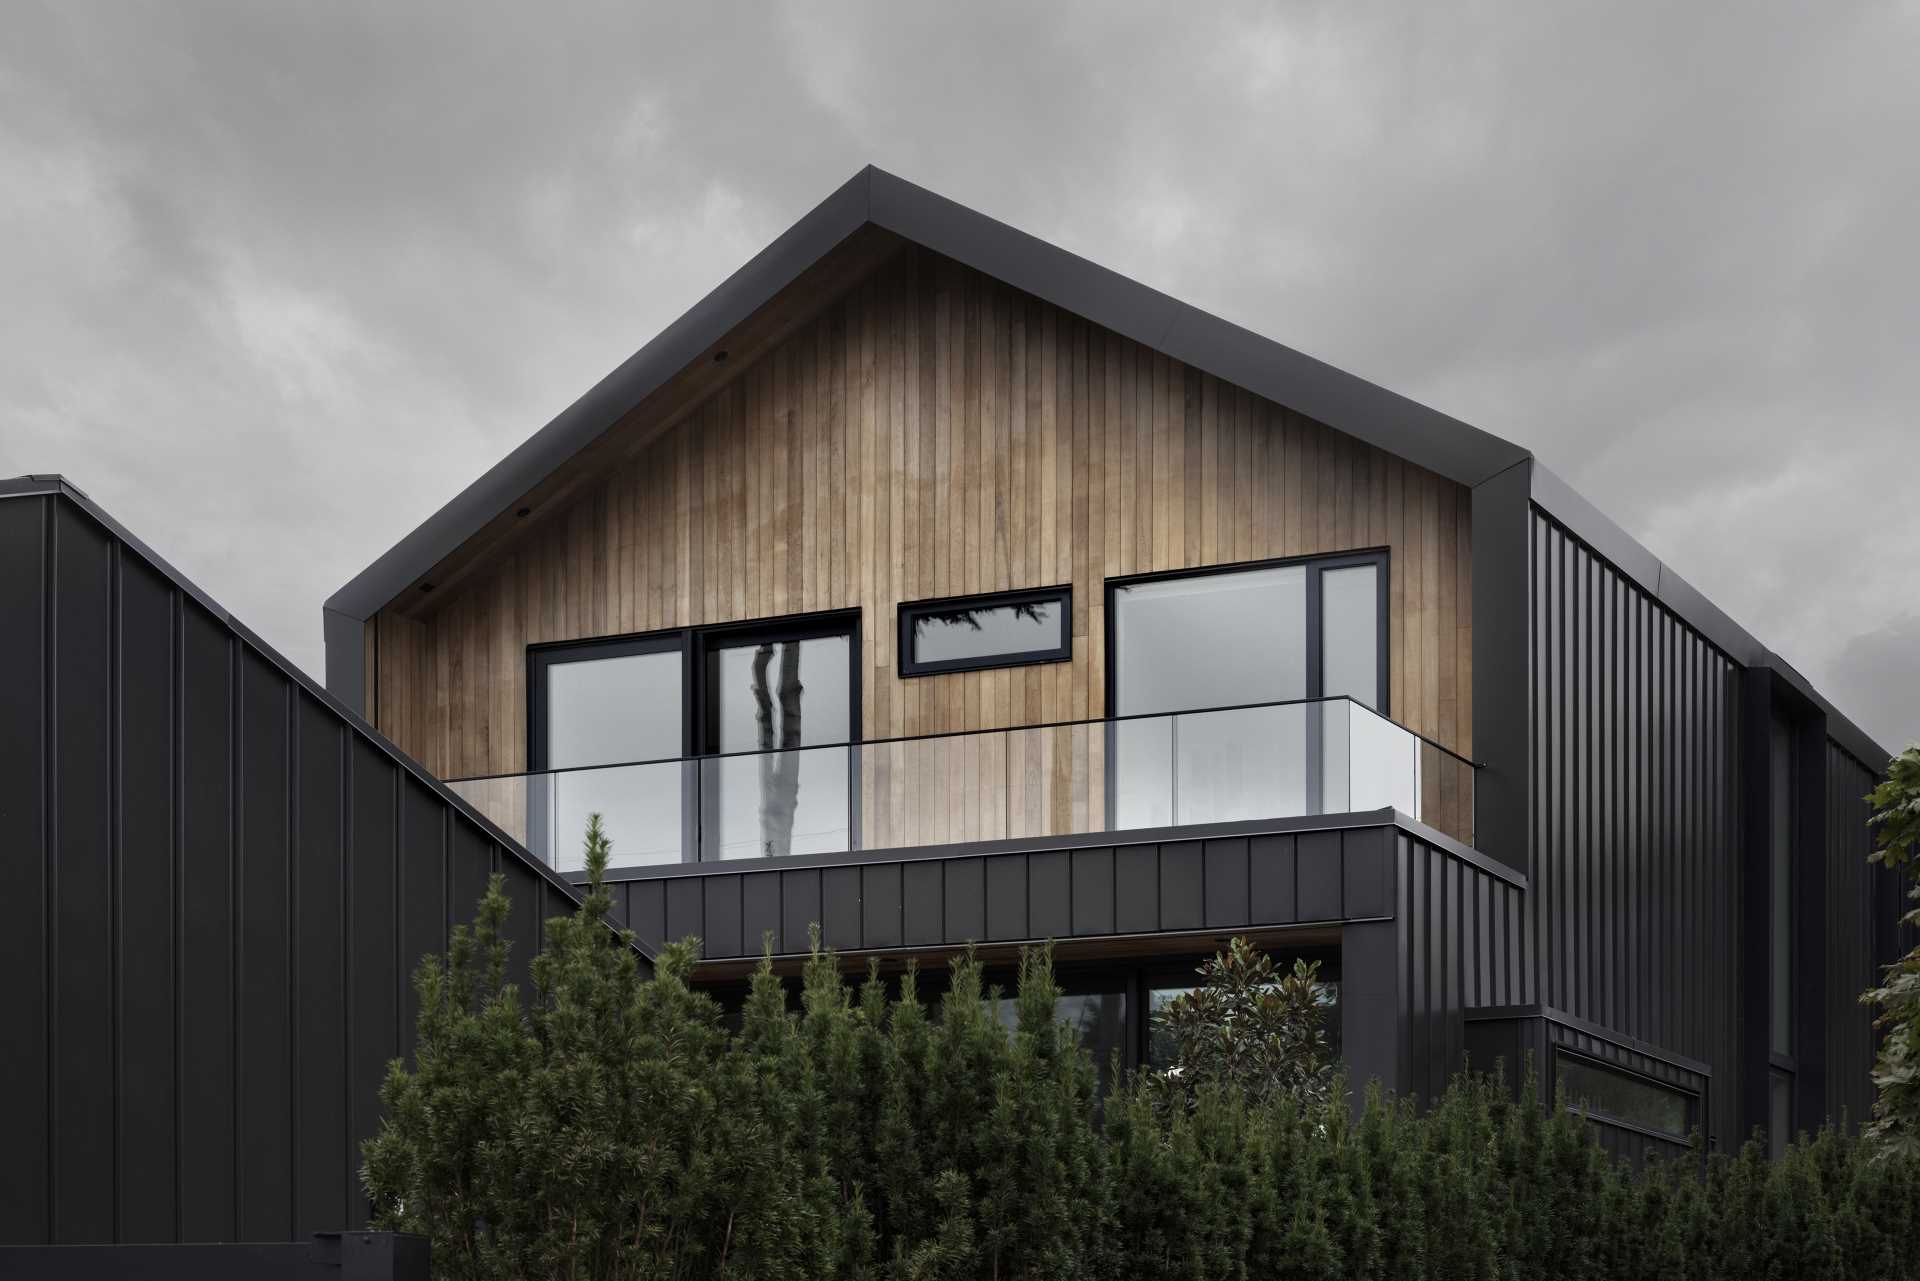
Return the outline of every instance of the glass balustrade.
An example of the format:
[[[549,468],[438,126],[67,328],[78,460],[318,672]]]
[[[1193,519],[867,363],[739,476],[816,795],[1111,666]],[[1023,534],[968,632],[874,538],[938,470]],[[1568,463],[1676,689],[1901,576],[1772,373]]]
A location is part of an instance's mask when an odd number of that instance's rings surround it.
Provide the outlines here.
[[[1474,765],[1346,697],[774,751],[739,753],[453,781],[448,786],[529,849],[564,872],[580,869],[587,814],[599,811],[612,845],[612,865],[773,857],[1355,812],[1394,808],[1471,845]]]

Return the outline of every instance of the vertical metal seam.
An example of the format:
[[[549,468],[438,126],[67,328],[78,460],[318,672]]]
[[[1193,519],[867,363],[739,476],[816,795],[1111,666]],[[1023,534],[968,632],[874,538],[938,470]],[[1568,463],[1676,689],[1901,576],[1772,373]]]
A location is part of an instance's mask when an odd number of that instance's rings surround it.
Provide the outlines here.
[[[124,1165],[123,1136],[123,1013],[124,822],[123,807],[124,769],[124,712],[123,565],[121,540],[109,539],[110,563],[109,604],[109,806],[110,848],[108,957],[110,998],[109,1039],[109,1074],[113,1084],[113,1101],[110,1112],[111,1162],[109,1197],[114,1242],[124,1240],[122,1181]]]
[[[58,695],[58,530],[55,501],[49,497],[44,503],[42,574],[42,741],[43,747],[42,918],[46,923],[43,939],[43,987],[45,999],[45,1099],[46,1117],[43,1160],[46,1193],[45,1204],[46,1241],[56,1241],[58,1178],[56,1127],[58,1112],[58,1086],[59,1004],[58,1000],[59,868],[58,796],[59,728],[54,708]]]
[[[173,1191],[174,1239],[183,1239],[185,1222],[184,1199],[179,1191],[184,1182],[185,1090],[185,1011],[182,997],[185,973],[185,771],[185,600],[178,588],[170,593],[170,631],[171,711],[170,739],[174,747],[171,774],[171,904],[173,972],[174,1071],[173,1075],[174,1131],[172,1147],[175,1173]]]
[[[241,966],[244,961],[245,901],[240,841],[244,811],[244,797],[238,782],[243,746],[239,681],[239,640],[230,632],[226,639],[228,710],[227,756],[229,796],[227,808],[227,888],[230,927],[228,939],[230,1041],[228,1051],[231,1086],[228,1101],[233,1140],[228,1156],[232,1183],[231,1224],[236,1239],[243,1234],[244,1183],[241,1154],[244,1150],[243,1113],[240,1102],[244,1087],[242,1068]]]
[[[283,693],[286,759],[284,782],[287,790],[285,825],[284,865],[286,889],[283,928],[287,981],[288,1112],[285,1137],[291,1158],[286,1209],[290,1237],[299,1233],[299,1198],[301,1178],[300,1150],[300,1088],[299,1021],[293,1012],[300,1009],[299,952],[297,943],[298,901],[299,777],[299,697],[293,682],[285,681]]]
[[[335,726],[336,752],[339,765],[339,781],[335,797],[339,815],[341,931],[342,951],[340,965],[343,1068],[341,1086],[343,1132],[329,1139],[347,1156],[343,1208],[353,1204],[352,1148],[354,1067],[353,1004],[354,915],[352,893],[355,848],[353,814],[352,737],[346,724]]]

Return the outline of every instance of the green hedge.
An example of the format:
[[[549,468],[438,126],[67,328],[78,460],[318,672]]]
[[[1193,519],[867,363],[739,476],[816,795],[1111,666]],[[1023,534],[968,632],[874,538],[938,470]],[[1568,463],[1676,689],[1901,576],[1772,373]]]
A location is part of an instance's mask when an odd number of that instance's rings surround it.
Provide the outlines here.
[[[979,965],[963,957],[936,1008],[921,1003],[910,971],[895,998],[877,978],[850,985],[824,953],[807,963],[799,1013],[765,964],[754,979],[739,1032],[727,1032],[714,1002],[688,986],[692,951],[670,947],[649,981],[601,924],[607,902],[597,891],[580,917],[552,921],[527,1004],[503,981],[505,900],[496,881],[475,924],[418,971],[422,1008],[415,1065],[392,1064],[382,1131],[366,1145],[364,1177],[381,1226],[430,1234],[439,1277],[876,1278],[1888,1278],[1920,1275],[1915,1249],[1920,1187],[1913,1162],[1885,1158],[1829,1130],[1768,1161],[1760,1146],[1636,1174],[1597,1148],[1589,1123],[1565,1110],[1517,1101],[1498,1079],[1463,1077],[1428,1111],[1372,1093],[1357,1124],[1342,1103],[1303,1111],[1289,1099],[1254,1108],[1232,1093],[1204,1089],[1190,1109],[1168,1109],[1143,1082],[1124,1085],[1099,1108],[1094,1066],[1053,1015],[1056,991],[1046,951],[1023,959],[1011,1036],[984,1006]]]

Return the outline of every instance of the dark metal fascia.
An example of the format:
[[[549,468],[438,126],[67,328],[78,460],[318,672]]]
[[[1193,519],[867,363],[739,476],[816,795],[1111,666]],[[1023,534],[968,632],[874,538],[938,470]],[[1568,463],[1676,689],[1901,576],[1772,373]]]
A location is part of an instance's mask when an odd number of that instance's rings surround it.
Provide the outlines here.
[[[1878,772],[1893,754],[1842,713],[1791,666],[1537,459],[1532,469],[1532,502],[1741,666],[1773,670],[1826,714],[1829,735],[1852,755]]]

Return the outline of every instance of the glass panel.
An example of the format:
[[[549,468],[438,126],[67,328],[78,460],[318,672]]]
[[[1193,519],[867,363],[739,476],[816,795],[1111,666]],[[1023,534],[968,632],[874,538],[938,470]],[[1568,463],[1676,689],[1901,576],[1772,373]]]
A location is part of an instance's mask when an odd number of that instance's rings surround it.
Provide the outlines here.
[[[851,647],[845,635],[739,645],[716,649],[710,654],[710,697],[715,701],[715,737],[710,750],[721,752],[771,750],[849,741],[851,720]]]
[[[798,750],[711,758],[701,761],[704,804],[702,859],[730,859],[841,852],[851,849],[849,818],[849,748],[843,745]]]
[[[1126,995],[1119,992],[1063,994],[1055,999],[1055,1019],[1066,1024],[1081,1046],[1089,1052],[1100,1075],[1100,1091],[1103,1096],[1109,1087],[1108,1071],[1114,1054],[1118,1052],[1124,1065],[1128,1024]],[[1010,1032],[1017,1030],[1017,1004],[1015,998],[1003,997],[995,1005],[995,1018]]]
[[[1622,1070],[1611,1068],[1581,1058],[1557,1055],[1559,1080],[1567,1105],[1684,1140],[1690,1128],[1690,1096]]]
[[[1115,828],[1119,830],[1169,826],[1174,822],[1173,795],[1173,737],[1175,717],[1165,716],[1115,722],[1111,726]]]
[[[1173,823],[1182,824],[1296,816],[1308,813],[1309,779],[1308,725],[1317,709],[1306,703],[1172,716],[1171,744],[1177,771],[1171,802]]]
[[[557,871],[572,871],[584,869],[584,837],[589,813],[599,812],[611,845],[610,866],[619,866],[682,861],[683,777],[688,767],[677,761],[660,763],[567,771],[543,776],[550,781],[551,801],[547,845],[535,851],[547,855]],[[529,800],[537,820],[547,798],[537,792]]]
[[[1358,812],[1390,807],[1416,819],[1421,817],[1420,740],[1402,728],[1358,704],[1344,702],[1327,705],[1328,720],[1348,723],[1348,810]]]
[[[1133,585],[1116,589],[1116,714],[1128,715],[1280,701],[1306,696],[1306,569],[1297,566],[1201,576]]]
[[[558,662],[547,667],[547,768],[555,769],[671,758],[682,756],[682,660],[678,650]]]
[[[1173,1065],[1175,1057],[1175,1042],[1164,1020],[1164,1011],[1175,999],[1194,990],[1191,986],[1153,988],[1148,991],[1148,1037],[1146,1064],[1149,1068],[1163,1070]],[[1340,980],[1321,978],[1320,1005],[1324,1012],[1322,1026],[1330,1059],[1337,1061],[1341,1052],[1341,1014],[1339,1008]],[[1290,973],[1293,959],[1275,956],[1276,973]]]
[[[1772,721],[1770,737],[1771,986],[1771,1048],[1775,1054],[1792,1055],[1791,1018],[1791,984],[1793,975],[1791,866],[1793,809],[1792,802],[1793,775],[1790,740],[1786,725],[1776,718]]]
[[[974,660],[1057,650],[1065,645],[1064,616],[1060,599],[1026,603],[975,607],[917,613],[913,619],[913,661],[927,664]]]
[[[1378,567],[1367,565],[1321,571],[1321,592],[1323,695],[1349,695],[1375,709],[1381,706],[1378,659]]]
[[[776,857],[799,853],[834,852],[849,849],[849,759],[844,746],[804,752],[791,750],[813,744],[844,744],[851,736],[851,643],[842,635],[795,640],[756,642],[716,649],[708,656],[714,749],[720,752],[754,752],[762,754],[706,761],[703,766],[703,857]]]

